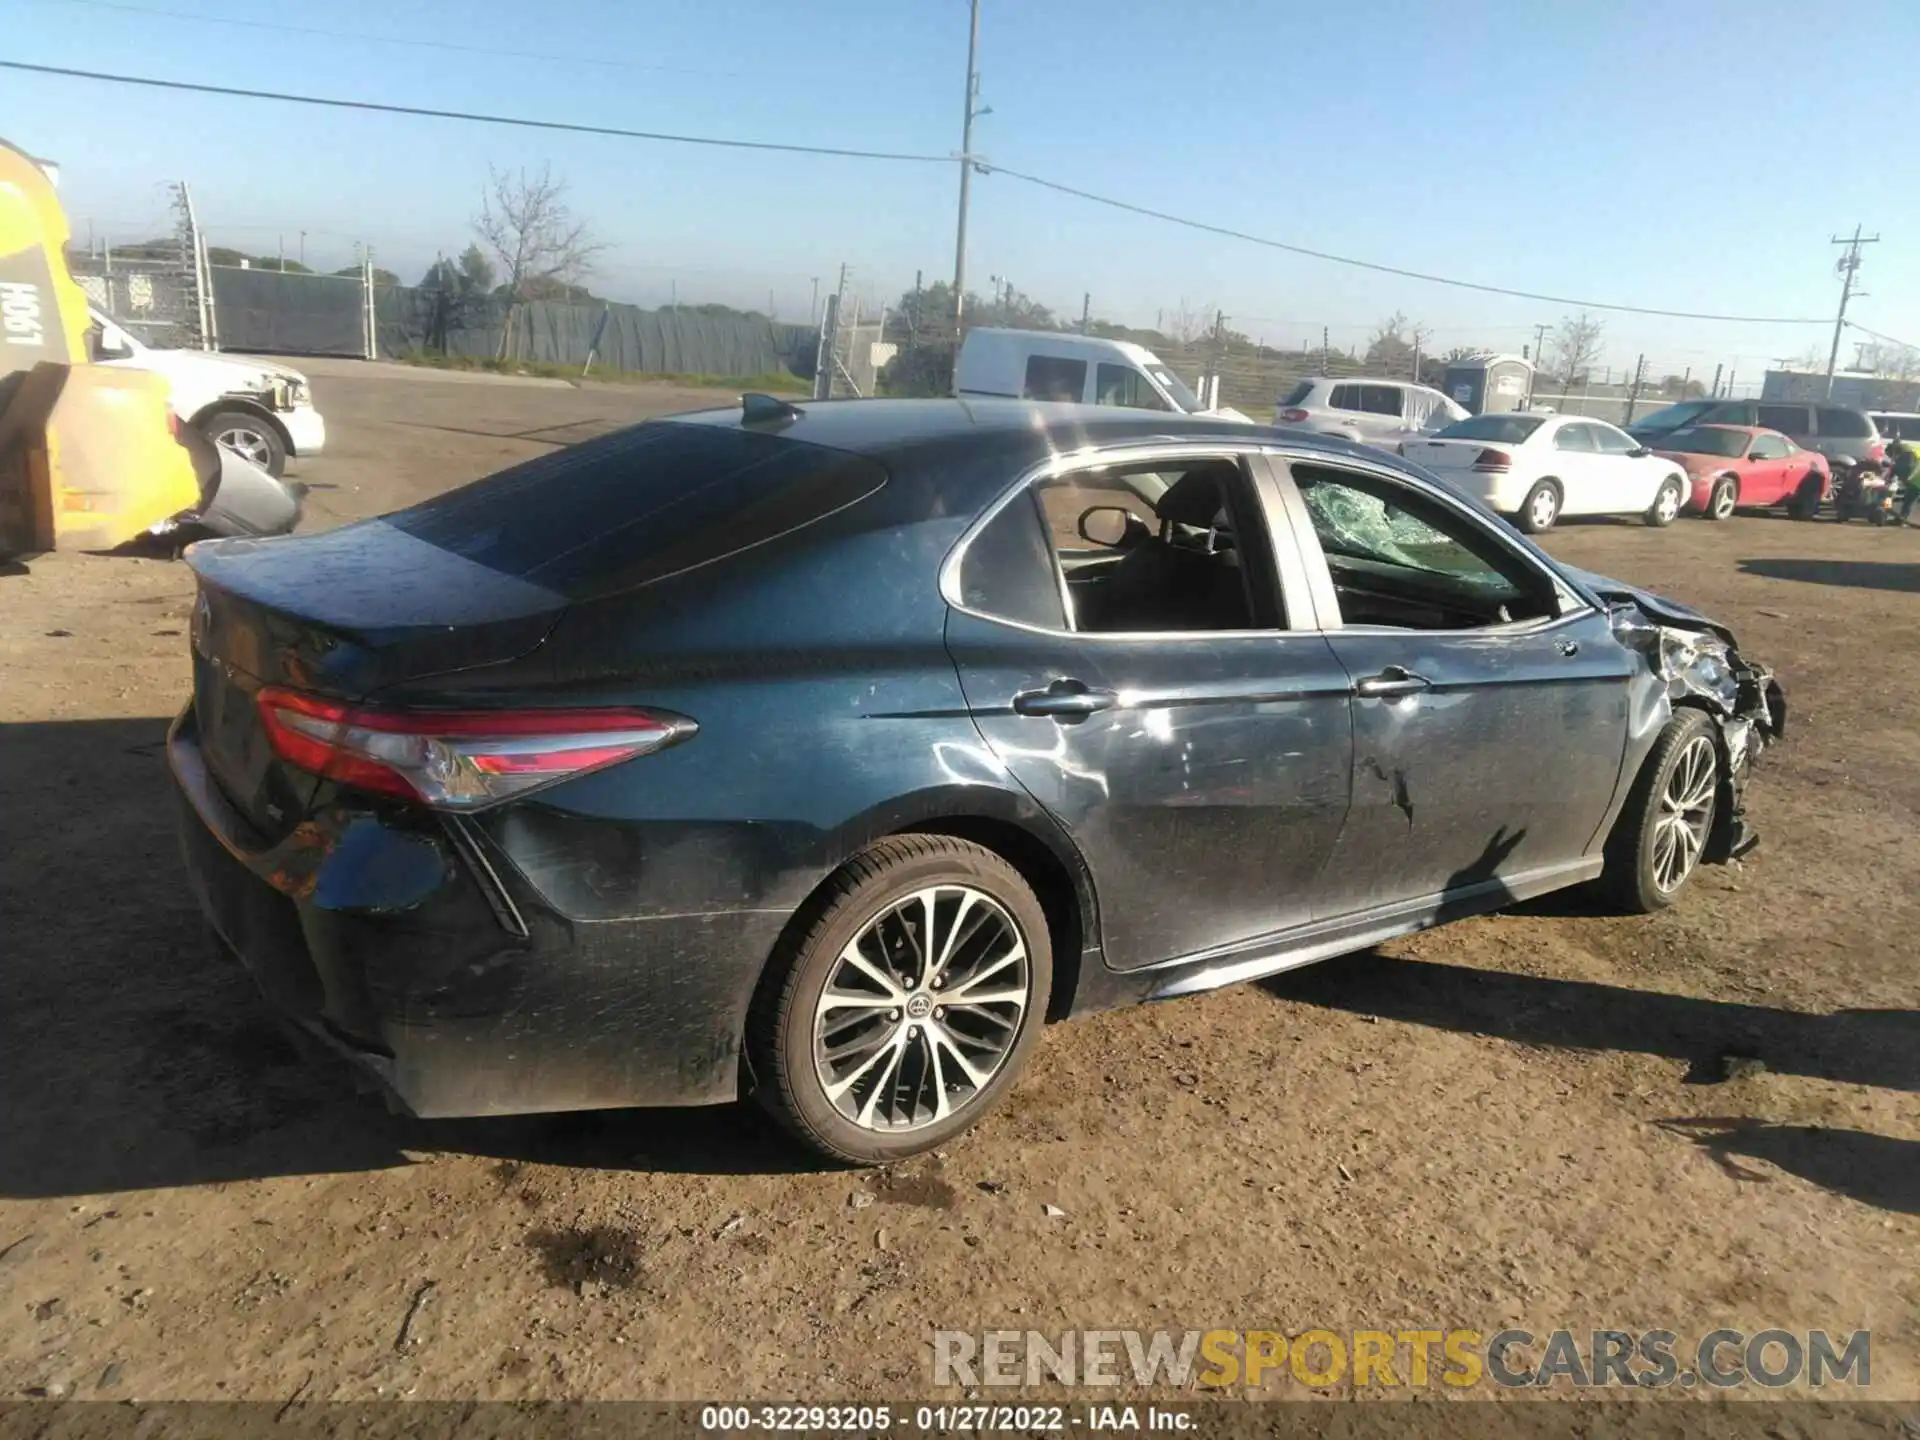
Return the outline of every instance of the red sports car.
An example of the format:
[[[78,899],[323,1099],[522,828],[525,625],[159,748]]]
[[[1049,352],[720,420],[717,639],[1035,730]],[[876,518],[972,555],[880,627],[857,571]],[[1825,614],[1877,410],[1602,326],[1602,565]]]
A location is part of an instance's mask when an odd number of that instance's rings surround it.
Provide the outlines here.
[[[1692,485],[1688,508],[1710,520],[1728,519],[1738,507],[1767,507],[1784,504],[1798,517],[1811,519],[1831,491],[1831,474],[1827,460],[1819,453],[1803,449],[1787,436],[1766,428],[1707,423],[1678,430],[1662,439],[1657,453],[1684,465]]]

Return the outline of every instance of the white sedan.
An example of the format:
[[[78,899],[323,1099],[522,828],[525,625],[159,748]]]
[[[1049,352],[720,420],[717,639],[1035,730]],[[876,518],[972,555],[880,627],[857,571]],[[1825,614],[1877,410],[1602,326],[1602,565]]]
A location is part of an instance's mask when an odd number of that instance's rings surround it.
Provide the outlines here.
[[[1549,529],[1561,516],[1639,514],[1652,526],[1666,526],[1679,514],[1690,488],[1681,466],[1658,455],[1619,428],[1593,418],[1535,413],[1501,413],[1473,416],[1443,428],[1429,437],[1404,441],[1400,453],[1515,521],[1524,532],[1537,533]]]

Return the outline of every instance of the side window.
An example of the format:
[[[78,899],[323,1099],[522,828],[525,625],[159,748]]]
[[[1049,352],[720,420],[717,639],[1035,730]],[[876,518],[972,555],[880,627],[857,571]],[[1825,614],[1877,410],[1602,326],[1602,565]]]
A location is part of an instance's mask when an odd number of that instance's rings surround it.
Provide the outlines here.
[[[1143,374],[1130,366],[1100,363],[1096,371],[1096,404],[1101,405],[1166,410],[1167,404]]]
[[[1559,428],[1554,437],[1554,446],[1555,450],[1593,453],[1596,448],[1591,427],[1583,424],[1569,424]]]
[[[1363,407],[1366,412],[1386,416],[1399,417],[1402,413],[1404,393],[1400,387],[1392,385],[1370,384],[1361,387]]]
[[[1038,508],[1030,491],[1013,497],[973,538],[962,557],[958,578],[961,601],[967,608],[1000,618],[1042,628],[1064,630],[1067,626],[1059,578]]]
[[[1027,399],[1080,402],[1084,397],[1087,368],[1085,361],[1033,354],[1027,362],[1023,395]]]
[[[1328,404],[1329,408],[1350,411],[1360,411],[1364,409],[1363,386],[1348,384],[1333,386]]]
[[[1046,479],[1036,486],[1046,537],[1067,593],[1070,627],[1086,633],[1217,632],[1283,628],[1284,622],[1264,520],[1243,468],[1234,460],[1215,458],[1174,465],[1095,468]]]
[[[1784,458],[1788,451],[1786,442],[1776,437],[1763,435],[1755,438],[1750,451],[1750,458],[1761,460],[1772,460]]]
[[[1819,432],[1822,436],[1851,439],[1869,439],[1872,430],[1871,422],[1861,413],[1839,407],[1820,407],[1817,412]]]
[[[1583,428],[1588,429],[1599,453],[1611,455],[1628,455],[1639,448],[1639,444],[1624,432],[1610,425],[1597,423]]]
[[[1754,413],[1754,406],[1748,402],[1730,402],[1713,407],[1695,418],[1694,424],[1717,424],[1752,425],[1757,423]]]
[[[1813,432],[1808,407],[1796,405],[1762,405],[1757,406],[1757,425],[1790,434],[1809,434]]]
[[[1509,550],[1483,525],[1390,480],[1314,465],[1296,464],[1291,468],[1332,576],[1344,623],[1421,630],[1462,630],[1548,617],[1558,612],[1552,582]]]

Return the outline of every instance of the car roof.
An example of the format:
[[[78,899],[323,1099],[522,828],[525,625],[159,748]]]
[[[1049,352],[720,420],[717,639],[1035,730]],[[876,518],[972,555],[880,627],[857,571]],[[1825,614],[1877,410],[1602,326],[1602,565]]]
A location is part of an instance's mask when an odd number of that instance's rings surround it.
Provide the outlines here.
[[[1681,427],[1687,430],[1704,429],[1725,430],[1752,436],[1781,433],[1769,428],[1755,425],[1744,425],[1721,422],[1709,422]]]
[[[791,402],[795,414],[787,422],[745,422],[741,406],[734,406],[661,417],[671,422],[755,429],[848,452],[878,456],[947,443],[955,446],[995,438],[1019,442],[1036,453],[1066,453],[1085,446],[1159,440],[1260,442],[1326,450],[1330,454],[1354,453],[1353,442],[1225,419],[1130,408],[970,396],[950,399],[863,399]]]

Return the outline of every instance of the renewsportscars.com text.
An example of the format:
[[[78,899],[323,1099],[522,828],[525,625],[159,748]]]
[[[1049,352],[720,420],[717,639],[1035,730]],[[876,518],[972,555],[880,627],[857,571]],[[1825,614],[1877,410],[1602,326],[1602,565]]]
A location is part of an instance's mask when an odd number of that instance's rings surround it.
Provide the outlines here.
[[[1538,1335],[1525,1330],[1420,1329],[1335,1331],[1317,1327],[1292,1334],[1269,1330],[1147,1331],[1129,1330],[933,1332],[933,1383],[938,1386],[1153,1386],[1250,1387],[1286,1383],[1317,1389],[1350,1383],[1355,1387],[1571,1387],[1690,1388],[1870,1386],[1871,1333],[1716,1329],[1688,1342],[1673,1330],[1560,1329]]]

